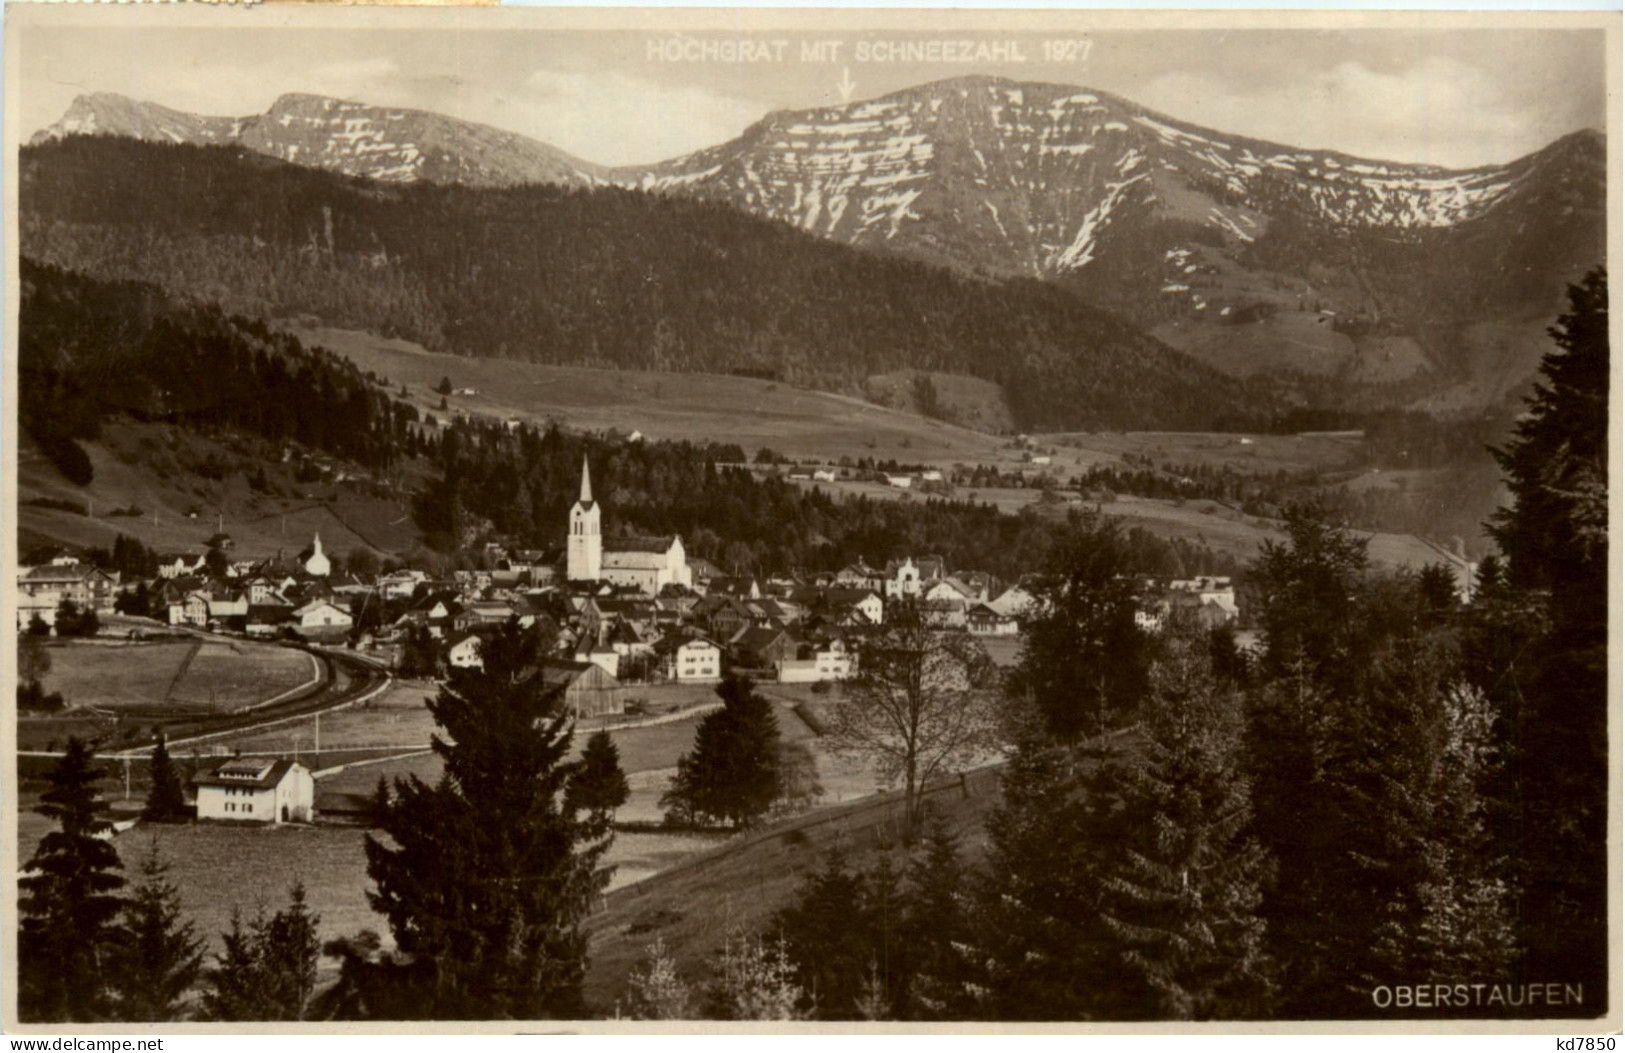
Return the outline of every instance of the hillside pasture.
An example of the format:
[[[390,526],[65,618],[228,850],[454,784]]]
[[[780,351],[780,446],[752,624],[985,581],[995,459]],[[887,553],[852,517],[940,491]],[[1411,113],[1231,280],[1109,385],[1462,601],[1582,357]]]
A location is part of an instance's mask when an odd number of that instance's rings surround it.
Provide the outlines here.
[[[83,488],[67,481],[25,436],[19,444],[17,487],[20,544],[24,547],[43,541],[79,547],[110,547],[119,533],[134,537],[160,552],[202,552],[208,539],[221,528],[234,539],[233,558],[261,557],[298,552],[318,530],[328,551],[340,555],[362,547],[381,552],[408,552],[417,545],[419,536],[405,499],[377,495],[349,482],[298,483],[269,447],[247,441],[230,445],[169,425],[114,420],[107,422],[98,441],[82,443],[95,471],[91,483]],[[205,478],[188,468],[210,459],[235,468],[220,479]],[[248,468],[262,467],[275,493],[257,493],[248,483]],[[84,507],[88,515],[27,503],[35,499],[65,501]]]
[[[750,454],[765,446],[797,458],[901,458],[938,463],[987,460],[1000,443],[996,437],[867,402],[862,399],[797,387],[787,383],[717,374],[677,373],[542,365],[495,359],[476,359],[430,352],[408,341],[331,328],[297,328],[292,330],[302,341],[326,348],[387,379],[393,391],[406,385],[411,403],[442,418],[460,412],[500,418],[515,417],[543,425],[550,421],[575,430],[639,432],[652,439],[737,443]],[[448,395],[446,411],[439,410],[441,395],[431,390],[445,378],[456,388],[476,388],[477,395]]]

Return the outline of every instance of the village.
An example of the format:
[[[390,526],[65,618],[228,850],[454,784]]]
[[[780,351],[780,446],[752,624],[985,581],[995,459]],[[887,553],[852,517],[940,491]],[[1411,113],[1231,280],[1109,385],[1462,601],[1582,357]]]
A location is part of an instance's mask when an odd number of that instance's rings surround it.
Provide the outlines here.
[[[482,642],[509,623],[541,636],[547,653],[541,675],[563,689],[564,704],[578,721],[630,723],[672,714],[701,698],[728,673],[824,695],[857,672],[864,640],[886,626],[888,610],[910,603],[937,629],[976,639],[998,665],[1011,665],[1019,652],[1022,627],[1037,608],[1030,581],[1003,582],[983,571],[948,567],[939,556],[919,555],[810,575],[733,576],[704,559],[688,557],[680,537],[604,536],[603,505],[593,495],[590,464],[583,462],[579,497],[564,524],[564,545],[548,550],[509,549],[493,542],[478,552],[479,569],[456,570],[444,579],[410,566],[347,567],[325,550],[319,533],[294,557],[238,558],[228,537],[218,534],[203,551],[160,555],[155,577],[134,579],[65,554],[19,572],[18,632],[46,637],[84,635],[80,624],[89,612],[108,620],[98,626],[100,637],[149,638],[170,633],[289,644],[348,655],[400,678],[433,681],[458,668],[480,668]],[[310,772],[295,756],[255,755],[199,770],[192,780],[198,818],[245,822],[315,821],[317,796]],[[1190,614],[1206,627],[1234,623],[1240,614],[1230,578],[1142,582],[1139,627],[1154,632],[1174,610]],[[359,811],[354,797],[327,795],[332,819]]]

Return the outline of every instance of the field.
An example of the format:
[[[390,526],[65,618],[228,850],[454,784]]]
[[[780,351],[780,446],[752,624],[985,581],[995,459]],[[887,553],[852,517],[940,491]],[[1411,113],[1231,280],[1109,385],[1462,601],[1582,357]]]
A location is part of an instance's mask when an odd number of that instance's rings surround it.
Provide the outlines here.
[[[591,1003],[606,1009],[624,996],[626,977],[643,959],[650,944],[661,938],[677,957],[681,973],[692,984],[702,983],[709,973],[709,960],[730,933],[758,931],[794,894],[805,876],[821,867],[826,851],[839,845],[852,869],[868,870],[886,853],[899,868],[904,861],[898,845],[899,798],[894,796],[831,809],[777,823],[689,859],[643,883],[621,889],[608,897],[608,909],[588,919],[590,941],[587,993]],[[967,859],[981,856],[981,821],[997,800],[997,774],[985,771],[967,782],[968,794],[947,786],[932,795],[932,805],[962,837],[962,849]]]
[[[187,641],[145,643],[55,642],[48,645],[52,668],[44,680],[47,691],[61,691],[68,705],[114,709],[159,706],[187,709],[229,711],[264,701],[308,683],[316,673],[312,659],[304,652],[282,647],[247,643]]]
[[[110,546],[119,533],[134,537],[160,552],[203,551],[205,541],[220,528],[233,537],[235,556],[260,556],[299,551],[319,529],[328,551],[342,555],[360,547],[385,552],[407,552],[417,544],[418,534],[403,500],[366,494],[347,483],[296,483],[274,455],[259,447],[238,449],[170,426],[110,420],[100,440],[83,444],[95,470],[92,483],[82,488],[66,481],[26,438],[18,446],[18,510],[21,549],[45,541],[76,546]],[[211,456],[236,468],[220,479],[207,479],[185,468]],[[279,491],[275,495],[258,493],[248,485],[246,466],[260,465]],[[28,503],[35,499],[67,501],[86,507],[87,515]]]
[[[1000,442],[996,437],[848,397],[767,381],[722,375],[628,371],[542,365],[430,353],[415,344],[354,331],[321,328],[293,330],[304,341],[320,345],[387,379],[392,387],[407,386],[411,401],[427,412],[439,412],[440,395],[430,390],[446,377],[455,388],[473,387],[479,394],[447,397],[449,411],[556,423],[576,430],[636,430],[653,439],[737,442],[750,454],[764,445],[795,457],[899,457],[932,462],[989,462]]]
[[[319,937],[322,941],[371,928],[390,942],[386,920],[372,911],[364,894],[370,886],[362,844],[366,831],[351,827],[266,826],[246,827],[215,823],[182,825],[143,824],[114,838],[129,876],[155,841],[163,857],[174,865],[167,876],[177,885],[185,912],[209,942],[209,950],[218,954],[234,905],[249,915],[262,901],[271,912],[287,904],[287,889],[296,879],[305,883],[309,907],[320,916]],[[704,835],[620,833],[605,859],[618,868],[610,884],[615,889],[670,866],[673,862],[715,845],[720,837]],[[20,817],[19,859],[30,858],[49,823],[27,808]],[[323,959],[322,970],[331,971],[333,962]]]
[[[1058,515],[1068,507],[1096,509],[1121,520],[1124,527],[1140,527],[1159,537],[1190,539],[1243,562],[1255,558],[1263,541],[1285,539],[1276,521],[1249,515],[1215,501],[1197,499],[1181,502],[1126,496],[1104,503],[1083,501],[1073,492],[1056,491],[1057,500],[1051,506]],[[1413,535],[1354,531],[1369,538],[1372,562],[1386,566],[1419,567],[1439,560],[1437,549]],[[958,492],[955,496],[991,504],[1009,515],[1043,502],[1043,492],[1037,489],[983,488]],[[839,480],[833,482],[801,483],[804,487],[822,489],[838,495],[863,496],[872,500],[927,501],[926,496],[876,483]]]
[[[55,642],[47,645],[52,667],[43,680],[46,691],[61,691],[67,705],[112,708],[135,705],[152,706],[165,704],[182,665],[199,646],[195,641],[178,641],[147,644],[119,644]]]

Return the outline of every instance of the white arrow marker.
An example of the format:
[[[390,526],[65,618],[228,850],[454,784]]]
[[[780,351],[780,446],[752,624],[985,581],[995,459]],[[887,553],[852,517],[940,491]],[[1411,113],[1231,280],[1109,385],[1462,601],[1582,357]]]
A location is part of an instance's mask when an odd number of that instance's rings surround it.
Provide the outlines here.
[[[843,74],[841,80],[837,82],[837,88],[841,93],[844,103],[850,102],[851,97],[856,87],[856,83],[852,80],[849,67],[843,67]]]

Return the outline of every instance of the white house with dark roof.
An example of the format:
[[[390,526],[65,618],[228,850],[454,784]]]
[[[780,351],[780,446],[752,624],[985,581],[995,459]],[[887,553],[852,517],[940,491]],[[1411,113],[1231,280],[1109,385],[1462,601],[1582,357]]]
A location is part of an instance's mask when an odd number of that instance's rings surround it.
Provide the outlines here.
[[[198,819],[275,824],[312,821],[314,813],[314,780],[311,771],[296,761],[276,758],[236,757],[208,773],[194,777]]]

